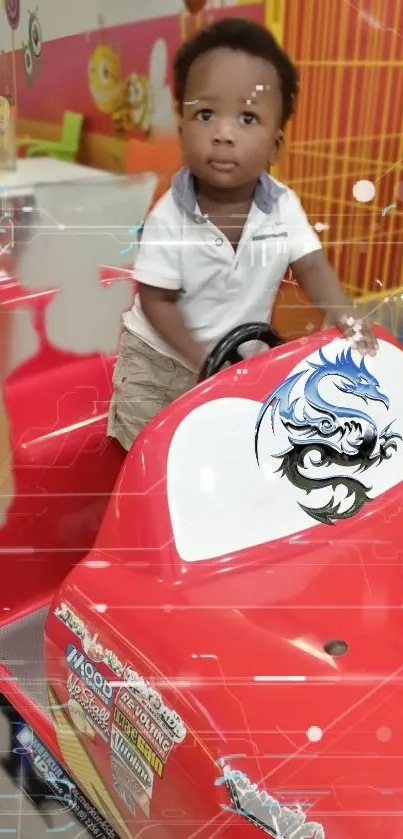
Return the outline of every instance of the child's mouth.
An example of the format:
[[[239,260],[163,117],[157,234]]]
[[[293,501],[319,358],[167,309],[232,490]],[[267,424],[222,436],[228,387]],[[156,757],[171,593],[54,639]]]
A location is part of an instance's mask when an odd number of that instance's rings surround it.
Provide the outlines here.
[[[210,166],[217,171],[222,172],[230,172],[236,167],[236,163],[232,161],[228,161],[210,160]]]

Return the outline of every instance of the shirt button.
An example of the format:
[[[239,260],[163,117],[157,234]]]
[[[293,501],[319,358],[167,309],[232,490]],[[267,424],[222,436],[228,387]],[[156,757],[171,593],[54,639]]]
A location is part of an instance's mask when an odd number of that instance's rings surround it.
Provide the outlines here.
[[[215,245],[218,247],[222,246],[223,242],[224,241],[222,237],[217,237],[215,240]]]

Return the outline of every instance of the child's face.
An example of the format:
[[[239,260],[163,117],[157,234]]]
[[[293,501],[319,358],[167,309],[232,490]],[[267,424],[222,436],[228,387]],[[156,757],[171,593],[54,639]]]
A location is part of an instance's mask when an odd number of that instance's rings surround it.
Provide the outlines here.
[[[267,61],[223,47],[200,56],[191,67],[187,82],[180,128],[185,162],[194,175],[203,183],[222,189],[232,189],[254,183],[263,169],[274,163],[281,147],[283,134],[280,128],[282,113],[282,98],[279,79],[276,69]]]

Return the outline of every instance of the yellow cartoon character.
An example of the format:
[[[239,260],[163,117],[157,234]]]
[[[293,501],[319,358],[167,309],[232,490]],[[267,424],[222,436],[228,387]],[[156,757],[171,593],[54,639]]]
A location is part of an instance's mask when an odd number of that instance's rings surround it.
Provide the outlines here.
[[[125,82],[125,102],[126,108],[129,113],[132,127],[149,133],[151,125],[152,104],[151,97],[151,86],[146,75],[141,75],[134,73],[130,73]]]
[[[176,127],[175,111],[171,91],[166,79],[168,63],[168,52],[165,40],[160,38],[155,41],[151,51],[148,74],[130,72],[123,82],[120,73],[120,62],[117,54],[110,46],[97,47],[91,55],[89,66],[90,87],[93,98],[98,108],[112,117],[115,132],[119,134],[127,134],[133,131],[152,133],[175,131]]]
[[[166,42],[162,39],[156,39],[151,51],[148,75],[133,72],[128,75],[125,81],[125,104],[119,113],[114,115],[115,126],[123,130],[140,130],[148,133],[171,132],[176,130],[175,111],[171,91],[166,79],[168,63],[168,54]]]
[[[120,134],[125,134],[133,130],[133,126],[130,112],[126,105],[123,105],[117,110],[113,113],[112,118],[113,122],[113,126],[115,133]]]
[[[121,75],[120,58],[116,50],[108,45],[99,45],[93,51],[90,57],[88,65],[88,72],[89,86],[92,97],[98,109],[103,113],[111,115],[121,108],[124,102],[124,85]]]

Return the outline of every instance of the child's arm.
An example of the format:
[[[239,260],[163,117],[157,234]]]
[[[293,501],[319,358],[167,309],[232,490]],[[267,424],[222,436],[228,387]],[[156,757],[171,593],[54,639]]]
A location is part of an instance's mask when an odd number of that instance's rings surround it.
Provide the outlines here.
[[[296,280],[316,306],[324,312],[330,324],[337,326],[347,339],[352,341],[358,350],[364,354],[374,355],[378,349],[377,341],[369,323],[362,320],[358,317],[352,302],[341,290],[338,279],[326,258],[322,250],[317,250],[303,257],[291,265],[292,271]]]
[[[177,292],[146,285],[140,284],[139,291],[142,309],[148,321],[168,345],[190,363],[193,369],[198,370],[201,366],[207,354],[207,347],[195,341],[191,333],[185,324],[176,304],[178,294]]]
[[[314,304],[323,311],[330,323],[338,327],[346,338],[363,354],[375,355],[378,347],[377,341],[369,323],[359,318],[352,302],[342,291],[337,277],[325,256],[320,241],[309,222],[297,196],[290,190],[287,211],[290,231],[289,252],[289,263],[295,278]]]
[[[207,353],[207,348],[195,340],[191,332],[186,326],[177,306],[178,295],[182,287],[181,264],[182,233],[180,216],[176,216],[170,195],[166,194],[157,204],[148,216],[143,229],[134,268],[134,276],[138,283],[141,306],[145,316],[153,328],[168,345],[188,362],[195,371],[201,367]]]

